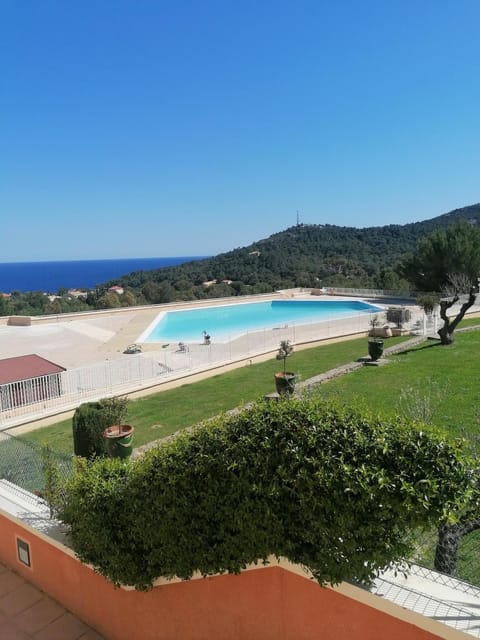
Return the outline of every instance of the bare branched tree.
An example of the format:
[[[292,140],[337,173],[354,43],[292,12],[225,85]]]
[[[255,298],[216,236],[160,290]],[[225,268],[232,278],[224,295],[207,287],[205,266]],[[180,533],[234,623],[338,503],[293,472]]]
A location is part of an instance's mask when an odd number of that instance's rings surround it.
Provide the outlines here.
[[[472,286],[472,282],[470,277],[464,273],[449,273],[447,282],[442,288],[442,292],[445,297],[453,297],[457,295],[467,294]]]

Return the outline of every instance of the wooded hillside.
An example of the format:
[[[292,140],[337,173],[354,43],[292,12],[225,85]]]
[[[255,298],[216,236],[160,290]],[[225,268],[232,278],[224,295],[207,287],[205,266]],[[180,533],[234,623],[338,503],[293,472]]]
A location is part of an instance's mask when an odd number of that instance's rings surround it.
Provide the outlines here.
[[[416,288],[414,280],[407,282],[401,275],[400,262],[415,250],[418,241],[438,229],[443,229],[460,220],[465,220],[471,225],[480,226],[480,202],[425,221],[403,225],[358,228],[319,224],[297,225],[247,246],[209,258],[151,271],[134,272],[118,279],[98,285],[94,291],[85,292],[85,297],[75,298],[63,293],[52,300],[41,291],[27,293],[13,292],[9,299],[0,297],[0,315],[41,315],[186,300],[203,299],[271,292],[277,289],[296,287],[350,287],[396,289]],[[109,292],[108,287],[120,284],[124,289],[124,293]],[[198,253],[202,253],[202,247],[198,245]]]
[[[403,225],[358,228],[319,224],[295,226],[256,242],[247,247],[240,248],[209,258],[176,266],[147,272],[134,272],[115,282],[132,289],[138,297],[152,303],[268,292],[279,288],[336,286],[384,288],[388,289],[409,288],[409,284],[398,275],[396,268],[400,259],[414,250],[418,240],[436,229],[444,228],[463,218],[473,225],[480,225],[480,203],[425,221]]]

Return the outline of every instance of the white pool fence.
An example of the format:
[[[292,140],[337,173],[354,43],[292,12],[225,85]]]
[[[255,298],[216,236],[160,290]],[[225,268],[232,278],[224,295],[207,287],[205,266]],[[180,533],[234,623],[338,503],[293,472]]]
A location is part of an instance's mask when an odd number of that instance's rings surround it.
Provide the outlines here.
[[[65,371],[58,374],[59,380],[53,386],[48,376],[7,384],[0,386],[0,431],[32,421],[74,409],[84,402],[123,395],[158,385],[165,382],[224,365],[249,359],[272,351],[272,359],[281,340],[288,340],[293,344],[303,344],[335,337],[365,333],[369,330],[370,314],[360,313],[352,317],[299,325],[291,324],[259,331],[253,331],[226,341],[216,342],[214,335],[210,344],[187,344],[184,349],[178,344],[159,345],[153,349],[137,354],[125,355],[117,359],[107,360],[91,365]],[[420,334],[432,329],[422,322],[423,312],[415,315],[409,325]]]

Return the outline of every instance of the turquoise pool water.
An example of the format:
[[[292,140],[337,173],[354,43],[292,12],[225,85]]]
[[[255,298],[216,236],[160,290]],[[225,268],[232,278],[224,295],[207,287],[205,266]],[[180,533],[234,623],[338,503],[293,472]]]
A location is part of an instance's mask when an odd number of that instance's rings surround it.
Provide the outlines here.
[[[138,340],[140,342],[154,343],[159,342],[202,342],[204,330],[215,340],[222,341],[233,338],[250,331],[317,322],[380,312],[381,308],[359,301],[340,301],[298,300],[278,301],[270,301],[216,306],[162,313]]]

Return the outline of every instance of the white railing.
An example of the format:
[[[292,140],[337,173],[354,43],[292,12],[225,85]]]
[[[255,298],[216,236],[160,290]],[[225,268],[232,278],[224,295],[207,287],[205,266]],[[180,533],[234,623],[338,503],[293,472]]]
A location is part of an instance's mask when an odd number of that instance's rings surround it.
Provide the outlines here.
[[[304,344],[341,336],[368,333],[371,314],[361,313],[354,316],[300,325],[290,324],[275,328],[248,332],[240,336],[230,336],[218,343],[213,335],[211,345],[189,344],[183,351],[178,344],[161,345],[143,353],[128,355],[55,374],[57,382],[52,385],[51,376],[13,383],[0,386],[0,431],[8,428],[74,409],[84,402],[131,393],[216,367],[252,358],[258,355],[276,351],[281,340],[289,340],[294,344]],[[152,345],[146,345],[144,349],[151,349]]]
[[[421,293],[409,290],[395,290],[375,289],[353,288],[349,288],[332,286],[330,287],[324,287],[321,291],[326,294],[340,295],[371,298],[391,298],[397,300],[401,299],[414,301]]]
[[[117,360],[105,361],[89,366],[65,371],[58,374],[2,385],[0,389],[0,429],[19,424],[74,408],[85,401],[122,394],[141,386],[147,381],[153,381],[168,373],[163,365],[150,358],[132,356]]]

